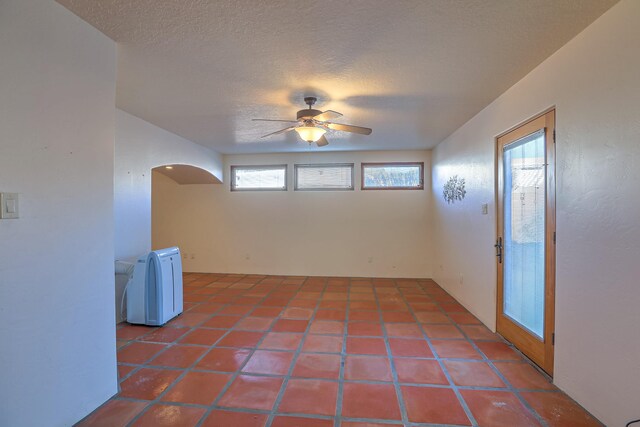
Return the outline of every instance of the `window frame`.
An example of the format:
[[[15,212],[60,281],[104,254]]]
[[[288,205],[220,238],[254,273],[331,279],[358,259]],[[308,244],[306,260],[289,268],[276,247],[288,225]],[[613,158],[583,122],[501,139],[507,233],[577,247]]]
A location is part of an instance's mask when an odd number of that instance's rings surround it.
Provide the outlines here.
[[[361,190],[424,190],[424,162],[374,162],[364,163],[361,163]],[[365,169],[372,166],[374,167],[387,166],[418,166],[420,169],[420,184],[418,187],[398,186],[389,187],[371,186],[365,186]]]
[[[256,191],[260,192],[267,191],[288,191],[288,164],[278,164],[276,165],[230,165],[230,191],[235,192]],[[284,188],[261,188],[257,187],[245,188],[239,188],[235,187],[235,175],[238,169],[270,170],[284,170]]]
[[[355,163],[313,163],[311,164],[294,164],[294,191],[355,191]],[[351,186],[348,188],[299,188],[298,183],[298,170],[300,167],[305,168],[310,168],[317,167],[315,168],[326,167],[350,167],[351,171]]]

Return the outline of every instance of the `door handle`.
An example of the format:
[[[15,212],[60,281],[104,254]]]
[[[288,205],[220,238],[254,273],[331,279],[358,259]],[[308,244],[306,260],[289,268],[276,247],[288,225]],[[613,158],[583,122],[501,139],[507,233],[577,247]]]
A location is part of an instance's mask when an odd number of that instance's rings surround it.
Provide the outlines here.
[[[498,262],[501,263],[502,263],[502,237],[498,237],[498,238],[495,245],[494,246],[496,249],[496,255],[498,258]]]

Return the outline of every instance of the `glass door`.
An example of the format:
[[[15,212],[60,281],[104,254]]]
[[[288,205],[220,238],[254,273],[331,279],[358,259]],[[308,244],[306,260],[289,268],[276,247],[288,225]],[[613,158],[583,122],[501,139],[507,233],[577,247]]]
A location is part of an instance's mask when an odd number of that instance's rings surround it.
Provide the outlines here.
[[[552,111],[517,128],[498,139],[498,234],[496,244],[498,264],[498,302],[497,325],[498,332],[511,342],[549,374],[553,372],[553,322],[555,259],[555,216],[553,160],[554,149],[554,112]]]

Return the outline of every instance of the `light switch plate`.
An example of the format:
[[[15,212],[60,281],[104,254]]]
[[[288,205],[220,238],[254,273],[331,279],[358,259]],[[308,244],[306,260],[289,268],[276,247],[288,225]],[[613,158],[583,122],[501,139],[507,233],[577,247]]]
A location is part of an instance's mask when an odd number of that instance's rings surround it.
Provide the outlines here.
[[[18,193],[0,193],[0,219],[15,219],[19,218],[19,202]]]

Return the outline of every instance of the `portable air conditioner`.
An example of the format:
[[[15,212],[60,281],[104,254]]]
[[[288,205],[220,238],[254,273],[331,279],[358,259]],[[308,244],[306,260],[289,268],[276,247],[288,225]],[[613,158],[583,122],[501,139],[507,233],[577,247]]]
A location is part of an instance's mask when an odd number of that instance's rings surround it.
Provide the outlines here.
[[[140,257],[135,264],[133,275],[127,287],[127,319],[128,323],[159,326],[164,324],[179,314],[183,312],[183,289],[181,255],[178,247],[172,247],[151,252],[147,255]]]

